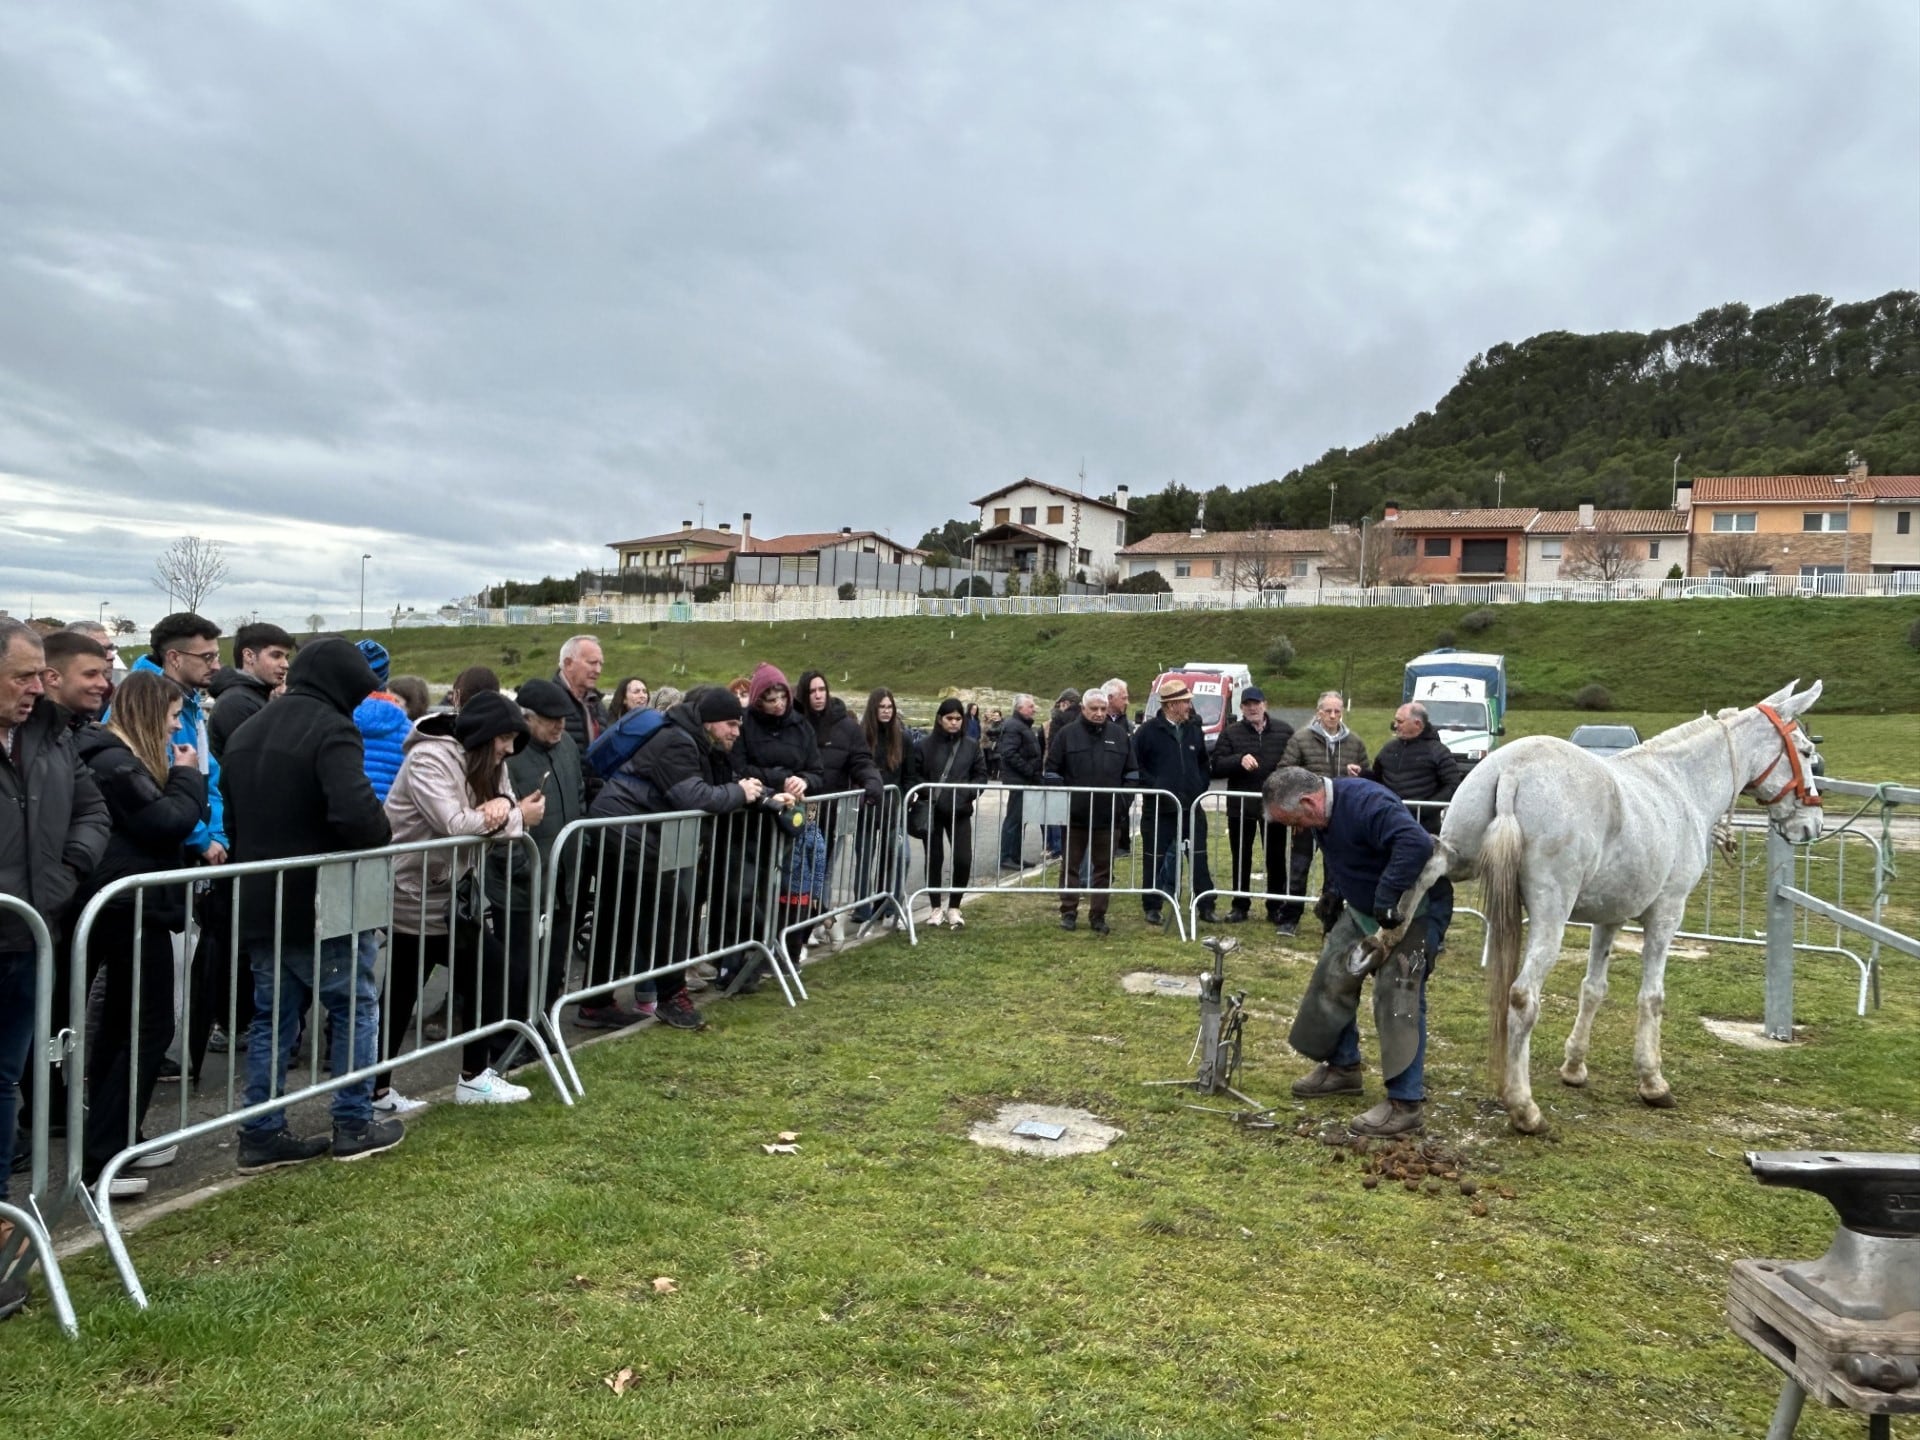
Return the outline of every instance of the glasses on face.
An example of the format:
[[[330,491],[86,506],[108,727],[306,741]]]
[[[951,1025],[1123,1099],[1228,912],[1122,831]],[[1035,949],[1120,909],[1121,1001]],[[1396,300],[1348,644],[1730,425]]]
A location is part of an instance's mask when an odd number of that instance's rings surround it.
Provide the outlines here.
[[[205,664],[218,664],[220,657],[217,648],[206,652],[178,651],[171,652],[186,658],[192,659]]]

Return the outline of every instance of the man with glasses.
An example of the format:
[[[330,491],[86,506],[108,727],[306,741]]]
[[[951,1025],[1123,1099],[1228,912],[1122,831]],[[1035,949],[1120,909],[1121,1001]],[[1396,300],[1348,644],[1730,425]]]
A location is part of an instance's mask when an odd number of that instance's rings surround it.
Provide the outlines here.
[[[1280,768],[1298,767],[1327,779],[1360,777],[1369,762],[1365,744],[1346,727],[1344,699],[1338,691],[1327,691],[1318,697],[1314,719],[1289,740],[1279,763]],[[1295,827],[1289,869],[1288,894],[1305,896],[1313,857],[1319,845],[1319,837],[1313,828]],[[1284,906],[1276,932],[1285,938],[1296,934],[1304,903],[1295,899]]]
[[[139,659],[132,668],[162,675],[180,685],[186,694],[173,744],[194,746],[202,774],[207,777],[208,804],[199,823],[186,841],[186,848],[210,865],[223,864],[227,857],[227,841],[219,782],[220,768],[210,749],[205,689],[222,662],[217,642],[222,630],[213,622],[193,612],[178,612],[165,617],[150,631],[150,654]]]

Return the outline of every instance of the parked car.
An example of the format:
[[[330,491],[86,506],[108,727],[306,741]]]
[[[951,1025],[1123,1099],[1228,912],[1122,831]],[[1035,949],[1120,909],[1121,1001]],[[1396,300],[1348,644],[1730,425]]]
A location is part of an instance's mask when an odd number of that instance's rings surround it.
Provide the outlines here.
[[[1710,581],[1687,586],[1682,592],[1682,598],[1690,599],[1699,598],[1741,598],[1742,593],[1723,581]]]
[[[1571,743],[1602,759],[1619,754],[1640,744],[1641,739],[1634,726],[1617,724],[1588,724],[1575,727],[1570,736]]]

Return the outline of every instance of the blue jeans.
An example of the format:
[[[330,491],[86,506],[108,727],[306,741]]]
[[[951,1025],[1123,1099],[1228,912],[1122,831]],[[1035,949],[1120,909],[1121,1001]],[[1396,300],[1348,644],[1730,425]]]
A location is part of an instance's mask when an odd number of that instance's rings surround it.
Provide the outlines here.
[[[1454,912],[1454,890],[1450,878],[1442,876],[1432,884],[1427,897],[1427,927],[1428,941],[1427,952],[1430,957],[1436,954],[1444,942]]]
[[[1419,990],[1419,1040],[1414,1057],[1406,1069],[1387,1079],[1386,1088],[1389,1098],[1404,1101],[1423,1101],[1425,1097],[1424,1074],[1424,1058],[1427,1039],[1427,1012],[1426,989],[1431,960],[1422,968]],[[1340,1034],[1335,1050],[1328,1063],[1337,1067],[1352,1067],[1362,1063],[1357,1023],[1350,1022]],[[1372,983],[1378,985],[1380,981],[1377,975]]]
[[[1205,811],[1156,814],[1146,839],[1151,884],[1173,897],[1177,907],[1179,893],[1176,887],[1183,834],[1190,842],[1187,871],[1192,894],[1199,895],[1214,889],[1207,849],[1207,817]],[[1147,894],[1141,898],[1146,914],[1158,914],[1165,902],[1159,895]],[[1209,919],[1216,902],[1209,897],[1201,906],[1201,919]]]
[[[258,1104],[285,1092],[286,1071],[296,1046],[302,1021],[309,1011],[316,984],[312,943],[288,940],[282,943],[277,974],[271,941],[245,942],[254,980],[255,1012],[248,1032],[246,1104]],[[329,1073],[336,1076],[371,1065],[378,1059],[379,1005],[374,973],[378,942],[374,932],[322,941],[319,950],[318,993],[328,1019]],[[360,1126],[371,1120],[372,1076],[333,1092],[330,1111],[336,1125]],[[242,1123],[242,1134],[261,1139],[285,1127],[285,1110],[276,1109]],[[274,1031],[275,983],[279,979],[278,1032]]]
[[[19,1084],[31,1054],[37,973],[37,955],[31,951],[0,951],[0,1201],[8,1197],[8,1180],[14,1153],[19,1095]]]

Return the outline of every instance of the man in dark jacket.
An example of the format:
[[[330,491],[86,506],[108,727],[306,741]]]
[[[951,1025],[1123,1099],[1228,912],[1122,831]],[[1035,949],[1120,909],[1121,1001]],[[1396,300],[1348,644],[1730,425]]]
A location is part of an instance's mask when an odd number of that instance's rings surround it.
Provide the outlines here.
[[[1034,726],[1038,703],[1031,694],[1022,693],[1015,697],[1012,713],[1002,723],[997,750],[1001,781],[1007,788],[1000,838],[999,865],[1003,870],[1023,868],[1024,798],[1020,789],[1040,784],[1045,763],[1040,740]]]
[[[59,935],[77,891],[104,855],[110,832],[109,814],[92,777],[78,755],[61,711],[44,694],[45,655],[39,635],[23,622],[0,618],[0,891],[30,904],[53,934]],[[19,1085],[33,1041],[39,956],[30,926],[11,911],[0,909],[0,1199],[6,1199],[14,1147]],[[24,1285],[0,1280],[0,1320],[17,1311],[26,1301]]]
[[[1179,856],[1184,845],[1189,850],[1192,893],[1199,897],[1214,888],[1206,851],[1206,816],[1192,805],[1210,786],[1204,729],[1192,709],[1191,693],[1183,681],[1170,678],[1159,688],[1160,710],[1133,733],[1133,753],[1142,789],[1171,792],[1174,802],[1148,796],[1143,803],[1143,831],[1146,872],[1154,885],[1178,902]],[[1160,894],[1143,895],[1144,913],[1149,925],[1165,925]],[[1198,919],[1211,924],[1217,917],[1212,899],[1205,899],[1198,909]]]
[[[1098,794],[1078,789],[1070,796],[1063,876],[1076,876],[1087,870],[1089,927],[1094,934],[1109,934],[1106,916],[1111,879],[1116,819],[1124,824],[1132,796],[1116,793],[1132,776],[1132,759],[1125,731],[1109,717],[1106,692],[1092,688],[1082,695],[1079,716],[1073,723],[1056,726],[1044,764],[1043,779],[1048,783],[1107,792]],[[1061,929],[1076,929],[1080,895],[1064,889],[1060,901]]]
[[[603,651],[596,638],[588,635],[572,636],[563,644],[553,681],[568,695],[570,706],[566,721],[567,732],[583,757],[607,724],[602,694],[594,687],[604,665]],[[601,783],[597,774],[590,769],[586,773],[587,796],[589,803],[597,796]]]
[[[607,876],[608,899],[602,902],[596,929],[611,940],[614,952],[639,956],[644,932],[644,970],[654,971],[658,1020],[675,1028],[698,1030],[706,1023],[685,989],[685,963],[693,953],[696,917],[696,870],[705,871],[705,892],[714,897],[713,870],[733,868],[720,822],[702,824],[706,842],[698,867],[679,862],[677,846],[668,852],[676,861],[669,869],[662,855],[662,828],[645,825],[637,843],[631,837],[615,852],[626,869],[625,877]],[[703,686],[667,713],[665,722],[594,802],[593,815],[649,815],[691,810],[722,818],[759,803],[768,791],[759,777],[737,776],[729,753],[736,748],[744,712],[735,695],[717,686]],[[618,835],[611,826],[599,834]]]
[[[1387,1137],[1419,1131],[1423,1126],[1426,1025],[1425,985],[1432,963],[1411,927],[1386,956],[1368,958],[1365,940],[1401,927],[1400,901],[1417,879],[1432,852],[1433,840],[1392,792],[1365,778],[1328,779],[1298,767],[1282,767],[1269,778],[1263,794],[1269,820],[1311,830],[1318,836],[1329,886],[1346,904],[1330,927],[1289,1037],[1295,1049],[1320,1063],[1291,1087],[1296,1096],[1312,1098],[1363,1092],[1356,1014],[1362,980],[1375,970],[1374,1017],[1388,1099],[1350,1123],[1355,1134]]]
[[[1298,767],[1328,778],[1349,778],[1364,775],[1368,760],[1365,744],[1345,725],[1345,700],[1339,691],[1326,691],[1317,698],[1315,716],[1306,727],[1295,732],[1282,755],[1281,768]],[[1305,827],[1293,834],[1287,893],[1306,894],[1318,831]],[[1301,912],[1297,907],[1284,913],[1277,929],[1282,936],[1295,935]]]
[[[295,642],[281,627],[263,621],[240,627],[233,640],[234,665],[215,672],[206,685],[215,702],[207,728],[213,758],[222,759],[227,743],[239,726],[266,706],[284,684]]]
[[[1232,891],[1251,892],[1252,860],[1256,842],[1261,844],[1267,895],[1282,893],[1288,882],[1287,849],[1288,828],[1267,821],[1257,796],[1269,775],[1278,767],[1294,727],[1268,715],[1263,690],[1251,686],[1240,694],[1241,719],[1224,728],[1211,758],[1212,776],[1225,780]],[[1266,900],[1266,919],[1276,926],[1289,919],[1296,923],[1302,911],[1301,901]],[[1239,893],[1233,896],[1227,922],[1242,923],[1249,917],[1251,895]]]
[[[377,687],[373,671],[352,642],[326,635],[305,645],[289,668],[286,693],[232,736],[221,776],[234,861],[247,862],[378,848],[390,842],[392,829],[365,773],[361,735],[352,718],[355,707]],[[378,1059],[379,999],[375,976],[377,932],[343,933],[315,942],[316,869],[298,867],[239,883],[233,917],[253,974],[256,1009],[249,1032],[246,1098],[250,1107],[284,1093],[285,1071],[316,988],[331,1021],[330,1071],[335,1077],[372,1064]],[[333,1092],[333,1135],[299,1139],[287,1129],[284,1109],[274,1108],[241,1123],[238,1168],[248,1174],[312,1158],[331,1149],[337,1159],[353,1159],[400,1143],[401,1121],[373,1117],[371,1077]],[[353,895],[356,915],[375,907],[364,895]]]
[[[528,678],[517,688],[516,699],[525,715],[530,742],[506,761],[514,795],[523,798],[540,791],[547,801],[541,820],[527,829],[542,860],[541,886],[555,897],[547,941],[548,971],[544,993],[549,1004],[565,986],[582,917],[591,909],[591,894],[580,868],[577,842],[556,855],[554,843],[566,826],[586,816],[585,769],[578,749],[564,725],[572,700],[554,681]],[[524,852],[514,847],[502,847],[489,856],[489,888],[495,904],[513,912],[512,932],[527,937],[537,960],[541,941],[538,913],[545,897],[532,894],[528,877],[518,866]],[[638,1012],[620,1011],[619,1025],[640,1020]]]
[[[1392,791],[1405,802],[1449,802],[1462,779],[1457,759],[1433,729],[1424,705],[1412,701],[1397,709],[1392,724],[1394,738],[1381,747],[1366,776]],[[1428,954],[1436,959],[1443,948],[1454,907],[1454,893],[1450,878],[1443,876],[1430,887],[1427,904]],[[1430,835],[1439,835],[1444,811],[1436,804],[1414,809],[1415,816]]]

